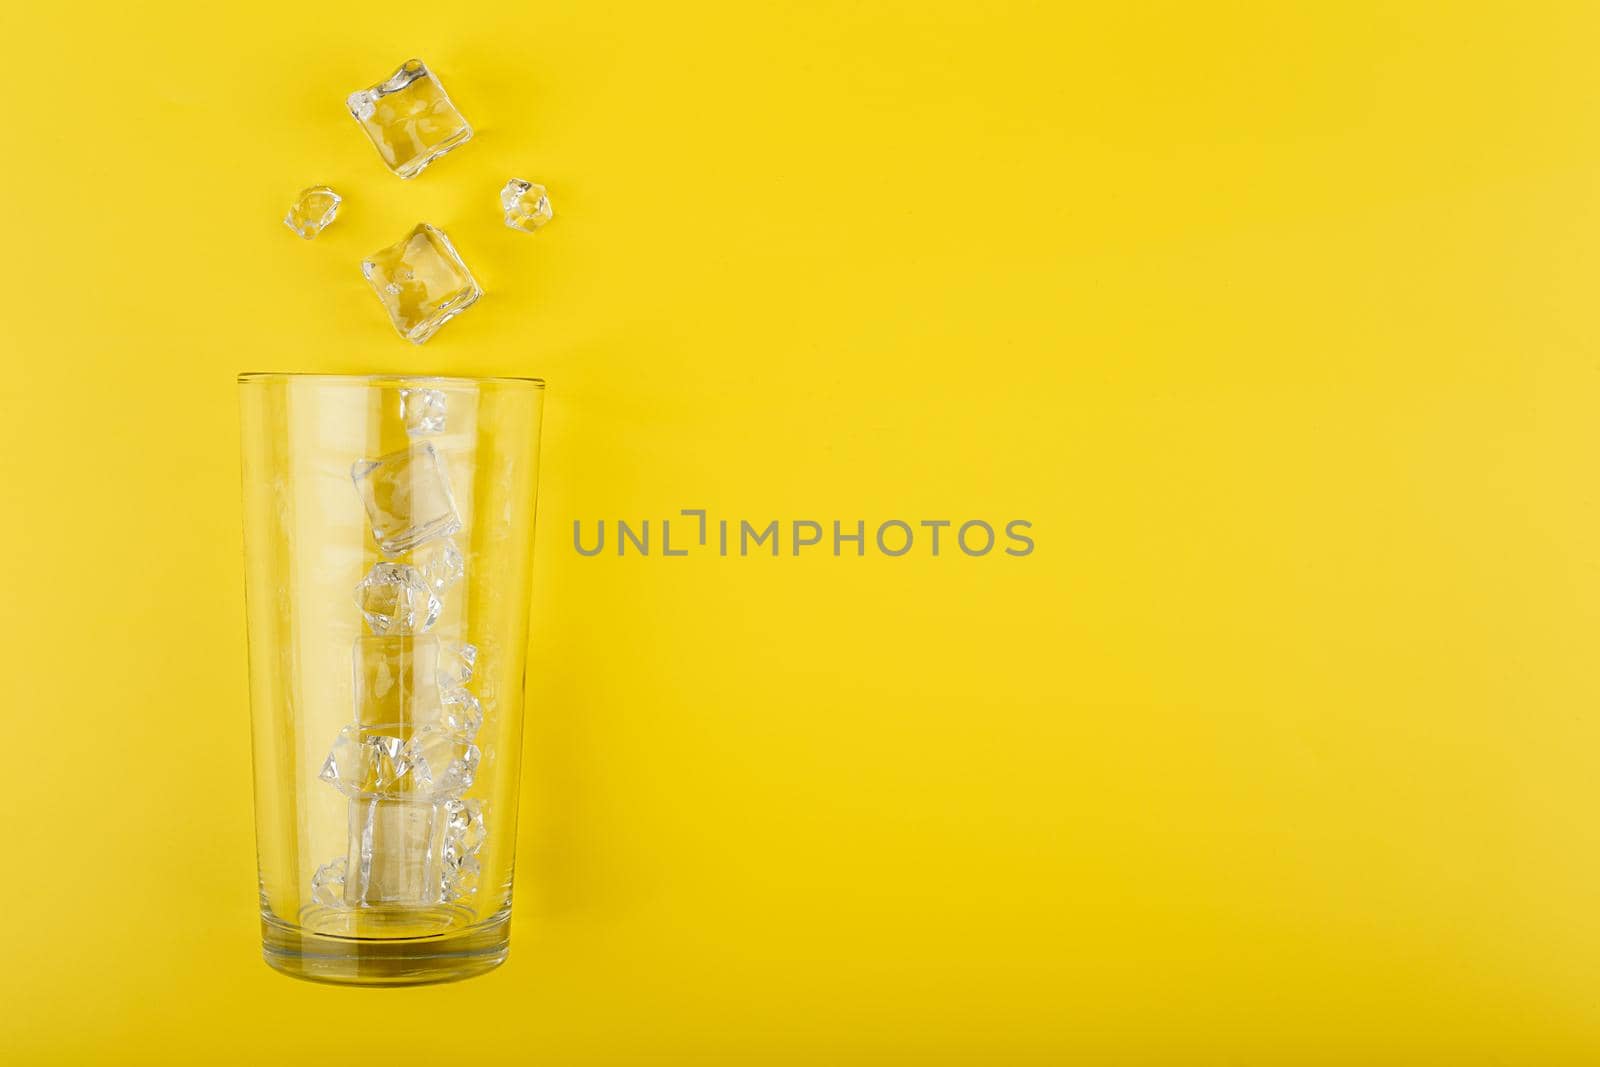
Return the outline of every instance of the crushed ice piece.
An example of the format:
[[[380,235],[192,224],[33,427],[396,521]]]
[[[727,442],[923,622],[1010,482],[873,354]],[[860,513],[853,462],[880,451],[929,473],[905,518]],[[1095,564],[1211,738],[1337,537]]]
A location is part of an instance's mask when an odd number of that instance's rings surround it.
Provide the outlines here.
[[[351,906],[435,904],[440,900],[443,875],[443,836],[446,820],[439,804],[431,801],[402,798],[361,797],[349,801],[349,856],[345,902]]]
[[[506,226],[524,232],[534,232],[550,221],[554,215],[544,186],[513,178],[501,189],[501,201]]]
[[[471,127],[450,100],[441,83],[420,59],[409,59],[385,81],[350,95],[346,103],[350,112],[374,144],[387,167],[405,180],[414,177],[434,161],[472,138]]]
[[[437,658],[437,681],[440,687],[447,690],[462,688],[472,679],[478,653],[477,647],[469,643],[445,645]]]
[[[447,689],[442,695],[441,710],[441,725],[448,731],[464,738],[473,738],[482,725],[483,714],[480,702],[471,692],[461,688]]]
[[[442,837],[442,871],[441,896],[443,901],[449,902],[477,892],[480,869],[479,854],[486,839],[486,827],[481,806],[478,801],[451,799],[442,804],[445,825]]]
[[[300,192],[284,218],[284,224],[303,239],[309,240],[314,238],[335,220],[342,201],[342,197],[329,186],[312,186]]]
[[[477,800],[450,799],[444,802],[443,808],[446,820],[445,835],[445,848],[447,857],[462,858],[477,853],[486,839],[486,830],[481,806]]]
[[[399,392],[401,412],[409,436],[418,436],[444,432],[446,424],[446,395],[440,390],[428,388],[401,388]]]
[[[329,907],[338,907],[344,903],[347,862],[347,857],[341,857],[318,867],[311,880],[311,896],[314,903]]]
[[[421,565],[421,570],[426,581],[436,594],[442,595],[445,590],[463,577],[465,573],[465,562],[462,554],[453,541],[447,538],[434,548],[430,555]]]
[[[352,479],[365,505],[374,536],[382,553],[391,558],[430,540],[457,532],[461,525],[450,491],[443,460],[430,443],[422,442],[374,460],[359,461],[352,466]]]
[[[406,635],[424,632],[436,621],[443,606],[417,568],[406,564],[378,562],[355,589],[355,599],[371,629],[377,635]]]
[[[480,759],[480,753],[476,745],[437,727],[427,726],[414,732],[401,754],[404,768],[416,793],[443,797],[458,794],[471,785]]]
[[[477,855],[468,855],[455,864],[447,862],[442,864],[441,891],[441,898],[443,902],[449,903],[476,893],[478,889],[480,872],[480,864]]]
[[[355,722],[360,726],[373,727],[389,724],[405,726],[425,724],[438,719],[440,665],[439,640],[432,636],[386,636],[358,637],[353,650]]]
[[[407,768],[403,761],[405,744],[401,737],[375,729],[352,725],[343,728],[331,747],[318,776],[347,796],[389,794],[401,789]]]
[[[362,273],[374,290],[401,336],[415,344],[423,344],[443,325],[477,301],[483,293],[446,234],[423,222],[397,243],[368,256],[361,264]]]

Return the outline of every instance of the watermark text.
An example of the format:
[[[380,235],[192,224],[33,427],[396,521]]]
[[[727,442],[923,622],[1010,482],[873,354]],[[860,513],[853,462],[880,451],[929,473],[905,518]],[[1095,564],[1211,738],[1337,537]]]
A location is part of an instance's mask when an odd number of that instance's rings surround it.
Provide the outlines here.
[[[984,519],[853,520],[777,519],[760,520],[712,518],[704,508],[684,508],[675,518],[573,521],[573,548],[582,556],[684,557],[693,554],[733,557],[768,556],[782,558],[809,556],[950,556],[975,558],[989,556],[1029,557],[1036,549],[1030,520],[1013,519],[992,523]]]

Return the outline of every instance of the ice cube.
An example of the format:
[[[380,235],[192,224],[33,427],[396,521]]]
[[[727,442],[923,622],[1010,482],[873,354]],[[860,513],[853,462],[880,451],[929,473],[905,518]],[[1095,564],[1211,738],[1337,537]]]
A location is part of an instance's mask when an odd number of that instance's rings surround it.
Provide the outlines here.
[[[431,444],[423,442],[373,460],[358,461],[352,468],[352,479],[365,505],[373,532],[380,550],[385,556],[394,557],[430,540],[457,532],[461,525],[451,494],[443,461]]]
[[[405,180],[417,176],[427,165],[472,138],[472,129],[452,103],[437,78],[420,59],[410,59],[383,82],[348,96],[347,107],[372,141],[388,168]]]
[[[345,899],[350,906],[435,904],[440,900],[443,880],[443,836],[446,820],[439,804],[429,801],[400,798],[360,798],[349,801],[349,852]]]
[[[470,855],[461,858],[459,863],[446,862],[442,864],[441,899],[448,903],[476,893],[478,889],[480,872],[480,864],[477,855]]]
[[[442,899],[448,902],[476,892],[479,872],[479,853],[486,838],[486,828],[481,806],[477,800],[450,799],[443,803],[442,811],[445,822],[442,845]]]
[[[439,641],[431,636],[365,636],[357,639],[354,648],[354,691],[355,721],[359,726],[374,727],[391,724],[407,727],[435,722],[439,716]]]
[[[376,728],[351,725],[343,728],[333,743],[319,773],[319,778],[332,785],[347,796],[365,795],[389,795],[401,791],[407,783],[402,780],[408,768],[403,762],[405,742],[400,735],[382,727]]]
[[[441,231],[424,223],[418,225],[402,240],[369,256],[360,266],[401,336],[415,344],[425,343],[441,326],[476,302],[483,293],[447,236]]]
[[[465,564],[463,556],[452,540],[446,539],[433,549],[428,558],[421,563],[421,570],[426,581],[436,594],[442,595],[446,589],[464,576]]]
[[[429,388],[401,388],[399,392],[402,416],[408,435],[418,436],[443,432],[446,424],[446,396],[442,391]]]
[[[416,730],[401,753],[404,772],[409,775],[415,791],[420,794],[443,797],[459,794],[471,785],[478,765],[480,754],[476,745],[439,727],[429,726]]]
[[[507,182],[501,192],[501,202],[506,226],[524,232],[532,232],[544,226],[554,215],[544,186],[514,178]]]
[[[338,907],[344,903],[347,857],[341,857],[318,867],[311,880],[311,896],[314,903],[329,907]]]
[[[458,859],[477,853],[486,839],[486,830],[481,806],[477,800],[450,799],[444,802],[443,807],[446,820],[445,835],[446,856]]]
[[[483,714],[481,704],[472,693],[462,688],[446,689],[442,695],[440,723],[446,731],[467,739],[474,737],[482,724]]]
[[[443,606],[417,568],[404,564],[378,562],[355,589],[355,599],[371,629],[377,635],[405,635],[425,632],[437,619]]]
[[[449,644],[442,647],[438,659],[437,681],[442,689],[456,689],[465,686],[472,678],[478,652],[477,647],[469,643]]]
[[[284,219],[285,225],[302,238],[308,240],[315,238],[319,233],[334,221],[342,201],[341,196],[328,186],[313,186],[302,191],[291,206]]]

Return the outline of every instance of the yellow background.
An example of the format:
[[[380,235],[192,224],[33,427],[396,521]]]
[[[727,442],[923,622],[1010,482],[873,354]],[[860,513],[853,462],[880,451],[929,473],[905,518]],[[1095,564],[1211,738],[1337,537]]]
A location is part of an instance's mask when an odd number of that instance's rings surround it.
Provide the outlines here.
[[[10,1062],[539,1063],[1584,1063],[1600,1059],[1596,484],[1597,10],[1592,4],[990,4],[887,4],[10,5],[6,10],[0,445],[5,833],[0,860],[0,1058]],[[515,933],[504,968],[459,986],[381,992],[319,987],[275,976],[257,954],[234,373],[255,369],[535,374],[548,378]],[[1032,557],[584,559],[571,549],[572,520],[658,519],[696,505],[731,518],[1032,520]],[[412,183],[388,175],[342,102],[415,53],[433,65],[479,136]],[[449,231],[488,295],[420,350],[395,337],[356,264],[422,219]],[[512,174],[548,184],[557,219],[531,238],[501,227],[495,194]],[[278,223],[295,191],[320,180],[348,197],[337,225],[308,245]]]

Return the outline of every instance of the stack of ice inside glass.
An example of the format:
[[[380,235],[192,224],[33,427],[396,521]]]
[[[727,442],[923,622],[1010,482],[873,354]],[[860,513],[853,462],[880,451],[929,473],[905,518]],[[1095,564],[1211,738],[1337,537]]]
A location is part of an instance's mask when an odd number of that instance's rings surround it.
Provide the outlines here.
[[[445,431],[446,394],[419,386],[398,391],[409,444],[401,450],[353,464],[351,476],[366,512],[380,559],[355,587],[355,599],[367,629],[353,647],[353,705],[351,721],[333,738],[319,777],[347,798],[348,832],[345,853],[318,868],[311,881],[312,901],[333,908],[424,907],[448,904],[476,891],[485,826],[480,804],[464,795],[471,786],[481,757],[476,738],[483,721],[483,706],[468,688],[479,653],[463,633],[432,632],[466,575],[465,559],[452,537],[462,529],[443,456],[427,438]]]

